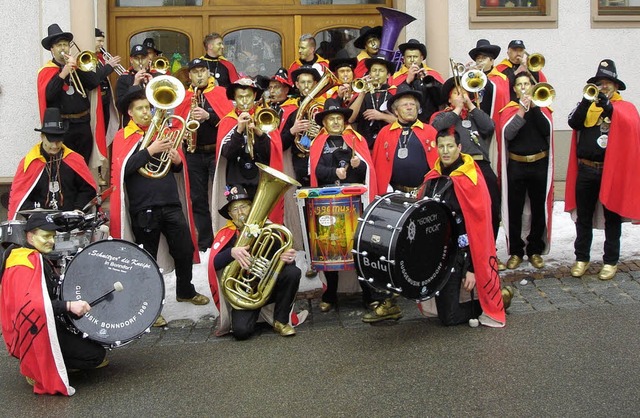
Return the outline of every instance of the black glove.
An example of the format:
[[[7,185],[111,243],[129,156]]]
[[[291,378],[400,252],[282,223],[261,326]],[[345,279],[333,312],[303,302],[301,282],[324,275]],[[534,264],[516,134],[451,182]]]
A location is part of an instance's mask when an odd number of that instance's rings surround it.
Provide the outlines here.
[[[610,114],[612,110],[612,106],[610,101],[609,99],[604,93],[600,92],[598,95],[598,99],[596,102],[596,106],[600,107],[603,109],[603,113],[605,113]]]

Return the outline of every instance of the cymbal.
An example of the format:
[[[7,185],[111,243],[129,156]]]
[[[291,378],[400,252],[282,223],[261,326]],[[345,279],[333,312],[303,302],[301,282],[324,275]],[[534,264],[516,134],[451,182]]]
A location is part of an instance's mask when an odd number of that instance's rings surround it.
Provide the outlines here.
[[[38,213],[58,213],[62,211],[60,210],[50,209],[38,208],[34,208],[36,209],[32,209],[17,211],[17,214],[26,215],[30,215]]]

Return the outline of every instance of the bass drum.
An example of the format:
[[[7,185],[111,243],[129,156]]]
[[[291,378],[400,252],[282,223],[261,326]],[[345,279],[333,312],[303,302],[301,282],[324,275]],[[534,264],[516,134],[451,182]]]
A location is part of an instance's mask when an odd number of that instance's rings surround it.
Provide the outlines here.
[[[397,293],[406,298],[421,301],[433,297],[446,284],[454,265],[457,253],[457,240],[455,236],[453,215],[448,207],[438,201],[427,198],[417,200],[399,192],[394,192],[378,198],[368,206],[356,229],[355,264],[358,275],[376,288]]]
[[[165,291],[163,277],[156,262],[151,255],[133,243],[124,240],[112,239],[89,244],[76,255],[67,266],[61,286],[60,297],[66,301],[83,300],[91,303],[113,289],[116,282],[120,282],[122,290],[112,292],[103,300],[95,304],[89,312],[81,318],[65,317],[66,321],[72,330],[109,348],[122,346],[147,332],[160,314],[164,301]]]

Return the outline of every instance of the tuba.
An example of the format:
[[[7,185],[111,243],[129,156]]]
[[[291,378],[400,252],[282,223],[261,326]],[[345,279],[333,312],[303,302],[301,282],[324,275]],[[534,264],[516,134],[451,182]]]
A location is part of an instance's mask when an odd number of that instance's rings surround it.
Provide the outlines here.
[[[182,117],[175,115],[166,116],[168,109],[173,109],[184,100],[185,90],[181,82],[174,77],[166,75],[153,78],[148,84],[145,91],[147,99],[156,109],[150,125],[140,145],[140,149],[146,149],[154,140],[161,140],[168,138],[173,142],[172,148],[177,150],[180,146],[186,130],[186,125],[185,121]],[[149,178],[161,178],[167,176],[172,164],[168,151],[164,151],[159,157],[151,156],[151,160],[137,171],[142,175]],[[177,120],[181,125],[181,129],[171,129],[170,124],[171,119]]]
[[[302,136],[305,135],[312,141],[316,136],[320,129],[314,119],[315,114],[322,110],[323,106],[316,98],[324,93],[335,85],[342,84],[330,70],[326,69],[321,78],[316,85],[303,100],[298,109],[296,116],[296,120],[303,119],[307,119],[311,124],[310,129],[303,134],[301,133],[296,134],[294,142],[298,150],[304,155],[308,155],[310,146],[308,147],[301,143]]]
[[[261,308],[270,298],[278,276],[284,264],[280,259],[280,255],[292,247],[292,234],[286,227],[276,224],[264,225],[268,216],[290,186],[301,187],[300,183],[286,175],[270,167],[257,162],[256,164],[260,171],[257,190],[252,207],[234,247],[242,247],[249,246],[252,259],[250,270],[243,270],[235,260],[225,268],[221,277],[221,291],[232,307],[239,310],[253,310]]]
[[[381,14],[383,23],[382,28],[382,35],[380,45],[379,54],[384,55],[386,60],[393,62],[400,62],[400,57],[395,57],[395,44],[402,29],[407,25],[417,19],[412,16],[395,9],[383,7],[378,7],[377,9]]]

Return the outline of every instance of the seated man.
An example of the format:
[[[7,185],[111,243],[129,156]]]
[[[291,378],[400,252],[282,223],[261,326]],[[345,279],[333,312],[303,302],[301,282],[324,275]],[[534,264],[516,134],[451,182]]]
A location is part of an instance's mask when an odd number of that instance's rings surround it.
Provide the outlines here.
[[[491,200],[482,173],[471,156],[461,153],[461,145],[459,133],[452,127],[447,130],[439,131],[436,137],[439,157],[434,167],[426,176],[425,195],[446,202],[448,207],[455,213],[455,233],[458,237],[459,249],[455,266],[448,281],[435,298],[439,318],[444,325],[456,325],[477,318],[481,324],[491,327],[505,327],[505,305],[511,298],[511,293],[505,288],[506,295],[501,297],[500,285],[491,222]],[[471,294],[469,302],[460,303],[461,286]],[[473,289],[477,289],[478,301],[473,300]],[[421,310],[425,307],[426,301],[419,304]]]
[[[18,211],[40,208],[67,211],[83,209],[97,194],[97,185],[86,163],[81,155],[66,147],[63,143],[68,124],[63,123],[59,108],[48,108],[45,112],[42,128],[34,130],[41,132],[41,142],[35,145],[21,161],[18,166],[11,189],[9,204],[8,219],[12,220],[16,218]]]
[[[2,318],[2,333],[9,353],[20,360],[20,371],[37,394],[61,394],[69,396],[75,394],[75,389],[69,385],[68,372],[72,369],[89,369],[100,368],[108,365],[105,348],[93,341],[72,332],[58,319],[60,315],[68,314],[80,317],[92,309],[89,303],[82,300],[67,301],[59,300],[55,292],[59,285],[60,279],[52,264],[45,256],[53,250],[56,225],[50,215],[38,213],[31,216],[25,225],[27,247],[14,248],[9,254],[0,280],[2,285],[0,289],[0,318]]]
[[[251,209],[252,202],[248,193],[242,186],[234,186],[227,194],[227,202],[219,211],[220,215],[228,220],[225,226],[216,233],[209,260],[209,280],[213,297],[220,314],[216,335],[221,336],[231,331],[236,339],[243,340],[250,338],[254,332],[257,321],[262,309],[248,310],[240,310],[229,306],[219,290],[220,284],[218,278],[226,267],[236,260],[244,270],[250,268],[252,255],[249,251],[249,246],[243,247],[235,247],[236,242],[244,226]],[[282,269],[279,273],[271,295],[267,303],[276,302],[272,317],[266,319],[273,324],[273,330],[281,336],[290,336],[295,335],[295,330],[291,323],[290,318],[301,275],[300,269],[295,266],[295,249],[289,249],[281,254],[280,259],[284,264]],[[294,319],[298,318],[293,314]]]

